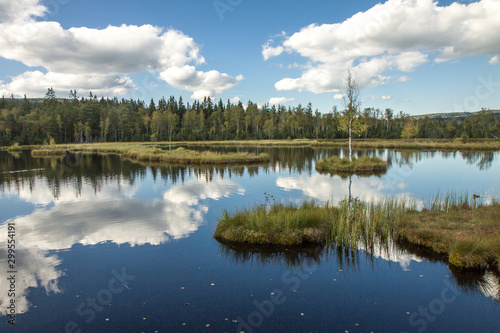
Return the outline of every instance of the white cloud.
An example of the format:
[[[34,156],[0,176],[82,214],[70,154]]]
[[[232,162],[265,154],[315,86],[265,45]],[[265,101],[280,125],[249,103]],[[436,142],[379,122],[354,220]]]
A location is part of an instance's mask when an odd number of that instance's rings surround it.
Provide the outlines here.
[[[191,91],[193,92],[191,98],[196,99],[202,99],[207,96],[214,98],[216,94],[219,94],[231,88],[244,78],[240,75],[235,78],[223,73],[214,70],[207,72],[197,71],[194,66],[186,65],[182,67],[171,67],[160,73],[160,78],[172,85],[181,89]]]
[[[22,82],[15,82],[29,77],[31,83],[39,89],[47,90],[46,81],[51,77],[64,78],[60,75],[71,75],[71,89],[96,91],[100,89],[121,95],[127,94],[134,86],[125,75],[145,71],[159,73],[160,78],[177,88],[192,91],[194,98],[213,97],[215,93],[220,93],[236,85],[241,80],[214,70],[206,72],[196,71],[194,66],[206,63],[200,54],[201,48],[192,38],[177,30],[171,29],[165,31],[161,28],[150,25],[137,26],[133,25],[109,26],[103,29],[92,29],[84,27],[65,29],[57,22],[43,21],[38,22],[27,18],[31,15],[39,16],[43,15],[45,7],[41,6],[39,1],[31,0],[20,1],[25,9],[16,16],[16,5],[11,5],[1,0],[0,7],[8,11],[2,16],[7,18],[0,26],[0,57],[18,61],[28,66],[45,68],[48,73],[44,76],[28,72],[23,76],[16,77],[13,81],[0,87],[3,91],[20,95],[27,93]],[[68,85],[66,81],[58,80],[52,86],[57,90],[64,90]],[[116,79],[122,77],[122,82],[112,84]],[[105,81],[105,86],[98,85]],[[96,83],[89,88],[89,83]]]
[[[365,12],[361,12],[341,23],[317,25],[313,24],[303,28],[288,38],[279,46],[271,47],[267,43],[263,48],[268,56],[285,52],[294,52],[308,59],[312,66],[303,70],[301,78],[284,78],[275,84],[276,90],[289,90],[308,91],[316,93],[337,91],[343,87],[343,81],[347,70],[351,69],[361,87],[379,86],[395,79],[389,73],[397,71],[410,72],[428,61],[446,61],[474,55],[486,55],[491,57],[490,64],[500,63],[500,35],[496,33],[500,28],[498,17],[500,10],[500,0],[484,0],[467,4],[454,3],[448,6],[440,6],[434,0],[389,0],[382,4],[378,4]],[[399,81],[408,79],[403,76],[399,76]]]
[[[241,101],[240,97],[236,96],[231,98],[230,97],[230,102],[233,104],[238,104],[240,101],[241,103]]]
[[[331,177],[327,175],[314,174],[311,176],[289,177],[279,177],[276,181],[276,185],[286,190],[301,190],[305,195],[323,202],[329,201],[335,204],[349,196],[348,186],[349,180],[336,176]],[[393,189],[404,189],[405,184],[399,182],[394,184],[389,181],[376,177],[363,178],[363,181],[356,181],[357,176],[353,176],[352,191],[352,196],[367,201],[380,201],[386,198]],[[400,192],[393,195],[394,197],[410,201],[412,197],[411,193],[405,192]],[[419,207],[423,207],[423,202],[420,200],[415,200]]]
[[[92,91],[93,95],[106,96],[111,96],[124,95],[131,91],[135,86],[131,79],[126,76],[112,75],[86,74],[64,74],[51,72],[45,73],[38,71],[29,71],[12,78],[11,82],[5,85],[0,84],[0,95],[9,95],[11,91],[19,95],[22,91],[29,97],[36,97],[43,96],[46,92],[48,87],[57,87],[57,90],[61,90],[67,92],[78,87],[78,91]],[[66,97],[66,95],[58,97]]]
[[[262,53],[264,60],[267,60],[272,57],[280,55],[284,51],[284,47],[283,46],[273,47],[268,44],[264,44],[266,45],[263,45]]]
[[[381,96],[381,99],[384,100],[392,100],[393,99],[392,96]]]
[[[336,94],[332,97],[336,100],[342,100],[344,98],[344,94],[338,93],[340,94]]]
[[[379,97],[374,95],[372,95],[371,98],[372,102],[373,101],[379,100]]]
[[[9,22],[20,21],[24,21],[28,20],[32,17],[36,16],[37,17],[43,16],[47,11],[46,7],[40,4],[38,0],[18,0],[14,1],[8,0],[0,0],[0,21]]]
[[[396,79],[400,82],[408,82],[412,80],[407,76],[401,76]]]
[[[271,46],[272,43],[274,43],[274,38],[278,37],[282,38],[286,36],[286,32],[282,31],[281,33],[273,36],[263,45],[262,46],[262,55],[264,60],[267,60],[272,57],[278,56],[285,51],[285,49],[282,45],[275,47]]]
[[[294,101],[294,98],[278,97],[274,97],[270,99],[269,102],[270,105],[281,105]]]

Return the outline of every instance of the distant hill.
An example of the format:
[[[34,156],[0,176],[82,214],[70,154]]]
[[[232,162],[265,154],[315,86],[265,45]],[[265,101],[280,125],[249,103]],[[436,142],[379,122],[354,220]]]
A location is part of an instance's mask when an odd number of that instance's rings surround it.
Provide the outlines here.
[[[479,111],[475,112],[463,112],[443,113],[439,113],[420,115],[416,115],[412,117],[415,119],[422,119],[426,117],[428,117],[431,119],[441,120],[446,121],[450,121],[454,119],[460,121],[466,120],[466,119],[475,114],[478,114],[483,111]],[[492,112],[494,112],[493,113],[495,117],[496,118],[500,119],[500,110],[487,110]]]

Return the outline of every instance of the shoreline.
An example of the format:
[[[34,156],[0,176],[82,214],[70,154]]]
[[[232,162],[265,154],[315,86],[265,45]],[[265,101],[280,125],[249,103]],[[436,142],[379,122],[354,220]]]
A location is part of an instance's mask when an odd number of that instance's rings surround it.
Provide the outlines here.
[[[169,143],[168,141],[154,142],[112,142],[59,144],[53,147],[64,149],[67,147],[93,147],[97,149],[101,146],[138,146],[149,147],[157,145],[165,146],[170,145],[174,148],[181,146],[221,146],[262,147],[310,147],[315,148],[342,147],[348,147],[348,139],[296,139],[292,140],[239,140],[217,141],[178,141]],[[448,151],[452,150],[467,151],[500,151],[500,139],[469,139],[464,143],[462,139],[412,139],[408,140],[402,139],[358,139],[352,141],[352,148],[364,149],[368,148],[377,149],[420,150],[441,150]],[[40,149],[50,148],[52,146],[34,145],[29,145],[25,146],[17,145],[0,147],[0,150],[5,150],[10,151]]]

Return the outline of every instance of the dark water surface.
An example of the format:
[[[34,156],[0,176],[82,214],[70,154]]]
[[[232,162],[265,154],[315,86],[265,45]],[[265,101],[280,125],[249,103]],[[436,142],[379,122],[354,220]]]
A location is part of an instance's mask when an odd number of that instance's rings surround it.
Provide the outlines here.
[[[266,194],[273,195],[275,200],[300,203],[305,199],[337,202],[347,196],[349,179],[345,177],[317,174],[313,164],[320,158],[347,153],[341,149],[282,148],[223,148],[270,153],[270,165],[243,167],[182,167],[138,164],[110,155],[70,155],[62,159],[33,159],[28,152],[16,154],[0,153],[0,332],[360,332],[500,332],[500,278],[491,272],[466,274],[452,271],[440,259],[402,245],[389,251],[381,250],[371,255],[361,250],[356,252],[315,248],[269,252],[253,248],[235,248],[219,244],[212,236],[221,210],[241,208],[266,201]],[[481,195],[481,201],[500,200],[500,153],[455,152],[451,153],[380,150],[358,150],[357,155],[380,156],[389,161],[389,172],[378,177],[352,177],[352,195],[364,199],[381,199],[387,197],[404,197],[414,200],[422,207],[438,193],[456,192]],[[8,245],[16,242],[15,265],[9,268]],[[8,323],[12,299],[16,308],[15,326]]]

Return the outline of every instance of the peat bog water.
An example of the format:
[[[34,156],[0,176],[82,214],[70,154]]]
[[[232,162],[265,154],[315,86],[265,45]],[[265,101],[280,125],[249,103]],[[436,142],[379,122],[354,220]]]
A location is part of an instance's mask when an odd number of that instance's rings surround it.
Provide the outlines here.
[[[111,155],[70,155],[60,159],[32,158],[28,151],[16,154],[0,153],[0,332],[372,332],[500,332],[500,277],[492,273],[464,273],[453,271],[441,260],[417,249],[398,247],[373,253],[313,248],[272,252],[249,248],[233,248],[219,244],[212,236],[222,209],[236,209],[266,202],[266,193],[278,201],[301,203],[304,199],[336,202],[348,196],[349,178],[318,174],[313,165],[320,158],[347,153],[344,149],[280,148],[223,148],[270,153],[271,163],[262,166],[200,167],[183,167],[136,163]],[[483,201],[500,200],[500,153],[481,152],[397,151],[383,150],[354,150],[355,155],[379,156],[390,162],[387,173],[380,176],[352,177],[352,195],[361,199],[381,199],[387,197],[406,197],[425,205],[439,192],[444,195],[448,192],[478,194]],[[7,260],[9,240],[16,241],[15,264]],[[16,317],[8,315],[14,299]]]

